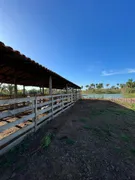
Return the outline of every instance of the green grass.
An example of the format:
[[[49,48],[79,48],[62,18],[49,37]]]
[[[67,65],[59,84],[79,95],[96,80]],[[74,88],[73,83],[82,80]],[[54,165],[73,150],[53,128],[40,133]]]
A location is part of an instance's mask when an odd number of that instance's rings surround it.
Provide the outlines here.
[[[51,135],[50,134],[45,136],[44,136],[41,141],[41,147],[45,148],[49,146],[51,142]]]
[[[130,98],[135,98],[135,93],[128,93],[123,95],[125,96],[123,97]]]
[[[129,136],[125,134],[121,134],[121,139],[127,142],[131,141],[130,140],[130,137]]]
[[[88,125],[84,125],[83,128],[86,129],[90,129],[92,128]]]
[[[134,110],[135,110],[135,103],[131,104],[131,109]]]
[[[119,89],[91,89],[87,90],[83,90],[82,93],[83,94],[117,94],[121,93],[121,90]]]
[[[87,122],[88,119],[86,118],[81,118],[80,121],[84,123]]]
[[[70,138],[67,138],[66,141],[67,144],[72,145],[76,142],[72,139]]]

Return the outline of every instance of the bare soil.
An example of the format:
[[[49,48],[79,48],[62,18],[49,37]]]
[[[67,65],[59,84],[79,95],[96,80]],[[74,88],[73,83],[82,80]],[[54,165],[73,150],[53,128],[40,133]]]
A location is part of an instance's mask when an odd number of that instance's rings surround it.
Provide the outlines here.
[[[92,179],[97,180],[120,180],[135,179],[135,111],[129,109],[125,107],[110,101],[100,100],[80,100],[70,109],[51,121],[51,122],[40,129],[36,134],[32,134],[18,146],[0,158],[0,180],[6,180],[10,179],[17,180],[69,180],[88,180]],[[51,135],[51,142],[47,147],[43,146],[43,139],[49,135]]]

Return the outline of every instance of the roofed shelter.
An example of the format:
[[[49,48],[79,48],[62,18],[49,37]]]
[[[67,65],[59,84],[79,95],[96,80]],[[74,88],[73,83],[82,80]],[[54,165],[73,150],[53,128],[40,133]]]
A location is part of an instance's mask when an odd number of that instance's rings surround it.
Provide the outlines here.
[[[7,46],[2,42],[0,42],[0,82],[4,83],[8,83],[17,85],[32,86],[36,86],[44,88],[44,87],[49,88],[50,88],[50,95],[51,93],[51,88],[62,89],[68,87],[75,89],[79,89],[81,88],[77,85],[66,79],[54,72],[37,63],[19,52],[20,51],[13,50],[11,47]],[[17,88],[15,88],[15,91],[17,91]]]

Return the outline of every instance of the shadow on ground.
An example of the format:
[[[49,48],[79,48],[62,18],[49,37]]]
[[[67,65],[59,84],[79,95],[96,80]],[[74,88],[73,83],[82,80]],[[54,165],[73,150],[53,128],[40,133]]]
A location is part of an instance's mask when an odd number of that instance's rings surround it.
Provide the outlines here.
[[[135,111],[110,101],[100,100],[80,100],[69,110],[56,118],[44,127],[43,127],[35,134],[30,136],[26,139],[20,145],[3,156],[0,160],[0,179],[4,180],[8,179],[21,180],[27,179],[32,180],[45,180],[51,179],[53,180],[58,179],[62,180],[83,179],[107,179],[112,180],[135,179],[135,165],[134,167],[135,159]]]

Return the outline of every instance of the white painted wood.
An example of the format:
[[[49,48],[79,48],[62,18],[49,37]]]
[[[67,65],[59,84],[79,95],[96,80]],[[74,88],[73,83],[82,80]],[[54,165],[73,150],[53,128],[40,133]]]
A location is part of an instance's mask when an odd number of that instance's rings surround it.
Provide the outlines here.
[[[49,94],[52,95],[52,77],[50,75],[49,80]]]
[[[48,107],[48,108],[41,110],[37,111],[37,116],[46,112],[52,109],[50,108],[52,107]]]
[[[52,98],[51,97],[51,95],[47,96],[37,96],[37,100],[48,99]]]
[[[8,123],[2,126],[0,126],[0,133],[7,129],[8,129],[21,123],[23,123],[32,118],[34,118],[35,114],[33,113],[29,115],[28,115],[17,120],[13,122]]]
[[[48,122],[53,119],[52,118],[51,116],[50,118],[49,118],[37,126],[37,130],[43,126]]]
[[[61,100],[60,98],[58,99],[53,100],[53,103]]]
[[[49,117],[53,116],[52,115],[52,112],[50,113],[46,115],[45,115],[39,119],[38,118],[37,125]]]
[[[0,155],[2,155],[13,148],[14,147],[18,144],[27,136],[31,133],[34,132],[34,129],[33,129],[29,131],[28,132],[17,139],[3,148],[3,149],[0,150]]]
[[[53,95],[51,101],[52,101],[51,106],[52,117],[53,119],[53,107],[54,109],[53,100]]]
[[[32,109],[34,107],[31,105],[29,106],[20,108],[12,110],[8,110],[5,112],[1,112],[0,115],[0,119],[11,116],[13,116],[20,113],[27,111]]]
[[[34,121],[34,128],[36,133],[37,125],[37,97],[35,95],[35,100],[33,102],[34,114],[35,112]]]
[[[18,98],[12,99],[0,100],[0,105],[2,105],[5,106],[3,105],[14,104],[24,102],[30,102],[35,99],[33,98],[35,97],[29,97],[25,98]]]
[[[51,101],[48,101],[43,103],[37,104],[37,108],[47,105],[51,104]]]
[[[48,101],[41,104],[37,104],[37,108],[35,103],[34,105],[34,109],[36,106],[36,109],[41,107],[45,105],[49,105],[49,104],[51,105],[47,108],[37,111],[36,116],[36,117],[41,114],[42,114],[51,110],[51,112],[37,120],[36,121],[36,130],[40,128],[41,126],[45,124],[52,119],[68,109],[69,108],[75,104],[72,102],[72,98],[75,96],[72,94],[60,94],[62,95],[58,95],[50,96],[52,101]],[[16,138],[19,136],[22,136],[18,139],[13,141],[13,143],[11,143],[7,146],[3,148],[0,152],[0,154],[4,153],[6,150],[10,150],[9,149],[12,145],[15,146],[16,142],[20,142],[18,141],[31,131],[35,130],[34,129],[35,123],[34,121],[33,123],[23,128],[12,134],[7,137],[3,138],[0,142],[0,146],[2,146],[7,143]],[[0,128],[0,132],[1,132],[18,124],[26,121],[29,119],[33,118],[35,114],[34,114],[35,112],[31,114],[22,118],[21,118],[14,122],[12,122],[1,127]],[[27,108],[33,109],[32,106],[28,106],[28,107],[19,108],[19,109],[12,110],[12,112],[16,113],[17,112],[18,114],[18,110],[22,112],[28,110]],[[38,97],[36,98],[38,99],[47,99],[48,96],[42,96]],[[55,103],[56,101],[60,101],[60,102],[54,105],[54,101]],[[53,97],[58,97],[58,99],[53,100]],[[12,104],[13,100],[9,102]],[[23,99],[29,99],[27,98],[20,98]],[[31,98],[31,101],[35,99]],[[21,102],[24,102],[24,100],[22,101],[21,99]],[[56,109],[54,111],[54,108],[58,108]],[[10,113],[11,116],[11,111]],[[28,130],[29,132],[27,132]],[[4,101],[5,103],[5,100]],[[15,99],[14,101],[15,102]]]
[[[59,108],[53,111],[54,114],[62,109],[62,107]]]
[[[62,95],[60,94],[56,95],[53,95],[53,97],[60,97]]]
[[[34,123],[31,124],[21,129],[10,135],[6,137],[1,140],[0,141],[0,146],[1,146],[7,143],[15,138],[20,135],[24,133],[30,129],[32,129],[34,127]]]
[[[53,105],[53,109],[59,106],[61,106],[61,103],[57,103],[59,104]]]

